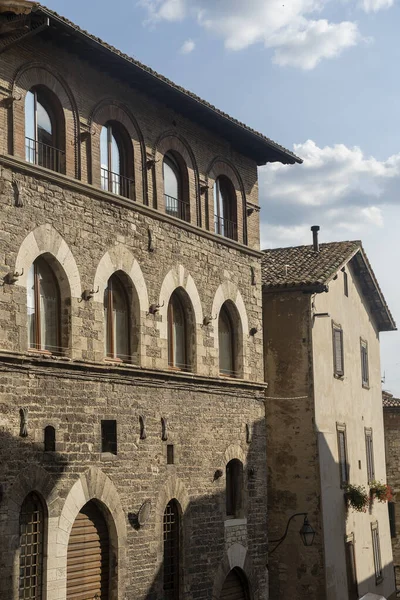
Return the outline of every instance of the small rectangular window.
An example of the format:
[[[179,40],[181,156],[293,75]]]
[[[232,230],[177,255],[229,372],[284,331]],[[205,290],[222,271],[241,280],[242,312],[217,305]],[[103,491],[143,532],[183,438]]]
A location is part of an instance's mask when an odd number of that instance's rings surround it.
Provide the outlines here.
[[[374,464],[373,441],[373,434],[371,428],[365,428],[365,433],[366,455],[366,459],[367,471],[368,483],[370,483],[375,479]]]
[[[376,584],[381,583],[383,579],[383,575],[382,568],[380,546],[379,533],[378,522],[376,522],[371,524],[373,554],[374,558],[375,574]]]
[[[346,426],[343,424],[337,424],[338,451],[338,455],[340,476],[340,482],[342,488],[347,485],[349,480],[348,471],[347,449]]]
[[[368,354],[368,346],[366,341],[361,340],[360,344],[361,358],[361,365],[362,383],[363,387],[369,387],[369,377]]]
[[[355,555],[354,536],[355,535],[351,534],[345,537],[345,548],[346,568],[347,574],[348,596],[348,600],[358,600],[358,589],[356,568]]]
[[[344,290],[344,294],[347,298],[349,294],[348,283],[348,276],[346,271],[343,271],[343,278]]]
[[[102,447],[102,453],[108,453],[117,454],[117,424],[116,420],[102,420],[101,423]]]
[[[168,444],[167,447],[167,464],[174,464],[174,447],[172,444]]]
[[[344,375],[344,367],[343,344],[343,331],[340,326],[333,324],[333,348],[334,370],[334,374],[340,377]]]
[[[396,525],[395,502],[391,501],[390,501],[389,500],[388,505],[389,520],[390,528],[390,532],[391,538],[397,538]]]

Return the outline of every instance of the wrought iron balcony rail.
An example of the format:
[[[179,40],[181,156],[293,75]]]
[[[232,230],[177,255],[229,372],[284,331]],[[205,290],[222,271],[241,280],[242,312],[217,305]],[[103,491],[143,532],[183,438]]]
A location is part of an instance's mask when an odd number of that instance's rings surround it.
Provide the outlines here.
[[[215,214],[214,216],[215,232],[216,233],[233,240],[237,240],[237,223]]]
[[[165,203],[165,209],[167,214],[188,222],[190,221],[190,207],[189,203],[165,194],[164,193]]]
[[[127,198],[133,200],[135,199],[134,192],[134,180],[117,173],[108,170],[101,167],[101,185],[102,189]]]
[[[25,139],[26,155],[26,160],[31,163],[38,165],[60,173],[65,173],[65,152],[59,149],[33,139],[26,137]]]

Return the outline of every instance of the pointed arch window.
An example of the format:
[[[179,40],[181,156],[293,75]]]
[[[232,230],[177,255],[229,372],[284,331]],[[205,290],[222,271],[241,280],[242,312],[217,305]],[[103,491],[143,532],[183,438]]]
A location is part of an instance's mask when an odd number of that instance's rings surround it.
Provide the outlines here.
[[[242,516],[243,502],[243,463],[237,459],[232,459],[226,466],[226,515],[233,518],[238,518]]]
[[[236,373],[236,369],[234,349],[235,348],[234,339],[234,333],[233,324],[227,308],[223,305],[220,311],[218,323],[219,343],[219,366],[220,374],[233,377]]]
[[[180,516],[178,504],[175,500],[171,500],[166,507],[163,520],[164,557],[163,564],[163,596],[164,600],[178,600],[180,593]]]
[[[43,554],[45,523],[45,514],[42,502],[38,495],[32,491],[25,499],[22,505],[20,513],[20,547],[19,592],[19,600],[42,600],[43,574]]]
[[[103,190],[132,199],[134,199],[134,183],[133,179],[127,176],[128,170],[128,163],[131,158],[127,152],[128,140],[123,140],[128,136],[117,123],[110,122],[102,127],[100,137],[101,182],[101,186]]]
[[[60,328],[60,294],[57,280],[49,264],[42,258],[37,258],[28,272],[27,285],[28,347],[35,350],[46,351],[54,353],[59,352]]]
[[[164,158],[163,165],[164,192],[165,208],[167,214],[186,221],[190,221],[190,206],[188,201],[183,198],[183,184],[182,169],[174,155],[171,153],[167,153]]]
[[[188,361],[187,342],[187,327],[185,311],[178,294],[174,292],[171,297],[168,307],[168,363],[170,367],[185,370],[189,369]]]
[[[56,112],[54,104],[51,100],[51,94],[40,87],[31,89],[26,95],[25,102],[25,137],[26,159],[29,162],[59,172],[64,172],[65,168],[65,152],[60,148],[61,136],[61,128],[56,117]]]
[[[230,180],[225,176],[219,176],[216,180],[214,186],[214,219],[215,233],[222,235],[233,240],[237,240],[237,220],[236,197],[234,188]]]
[[[126,362],[130,360],[130,352],[129,335],[130,327],[129,308],[127,295],[123,285],[117,274],[115,274],[108,280],[108,284],[104,294],[104,308],[106,355],[109,358]]]
[[[54,452],[56,448],[56,432],[54,427],[50,425],[49,425],[45,427],[44,434],[44,448],[45,452]]]

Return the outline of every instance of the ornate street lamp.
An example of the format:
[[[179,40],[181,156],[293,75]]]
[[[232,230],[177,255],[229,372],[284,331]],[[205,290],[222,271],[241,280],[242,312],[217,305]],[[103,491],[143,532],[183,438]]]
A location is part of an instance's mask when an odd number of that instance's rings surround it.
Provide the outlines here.
[[[274,540],[268,540],[272,543],[276,543],[276,545],[273,549],[269,551],[269,554],[273,553],[278,547],[285,539],[288,533],[290,523],[295,517],[300,516],[304,516],[303,524],[299,532],[301,538],[304,546],[311,546],[313,543],[315,535],[315,531],[310,524],[308,520],[308,513],[296,513],[290,517],[287,523],[285,532],[281,538]]]

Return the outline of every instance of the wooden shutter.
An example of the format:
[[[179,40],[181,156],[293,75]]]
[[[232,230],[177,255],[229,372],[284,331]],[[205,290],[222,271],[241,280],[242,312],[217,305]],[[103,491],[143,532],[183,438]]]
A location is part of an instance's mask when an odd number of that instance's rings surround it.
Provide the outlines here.
[[[76,518],[71,531],[68,547],[67,560],[67,600],[108,600],[109,596],[109,540],[107,524],[101,512],[93,502],[89,502],[83,508]]]
[[[351,534],[346,541],[346,563],[347,579],[349,600],[357,600],[359,596],[358,595],[358,589],[355,558],[354,538]]]
[[[343,343],[343,331],[339,327],[333,326],[333,341],[334,363],[334,373],[337,375],[342,376],[344,373]]]
[[[235,570],[231,570],[224,583],[220,596],[220,600],[248,600],[249,596],[248,595],[247,587]]]

